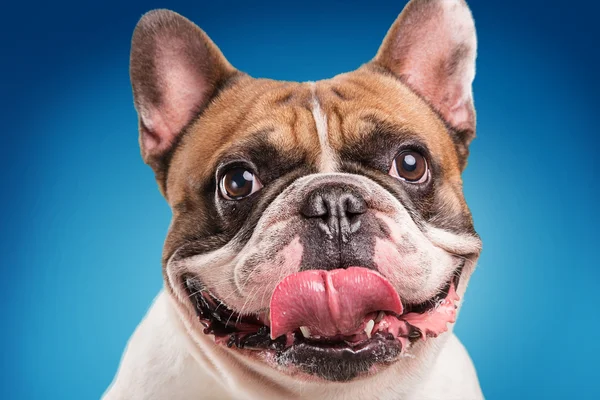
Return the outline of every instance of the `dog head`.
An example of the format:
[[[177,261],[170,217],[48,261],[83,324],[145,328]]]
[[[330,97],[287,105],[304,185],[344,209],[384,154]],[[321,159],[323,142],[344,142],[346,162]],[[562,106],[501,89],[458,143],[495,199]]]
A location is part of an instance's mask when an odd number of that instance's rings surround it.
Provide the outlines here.
[[[134,32],[131,56],[131,77],[139,124],[142,157],[154,169],[160,189],[174,212],[163,256],[165,286],[177,307],[191,337],[252,364],[295,379],[346,381],[380,372],[409,354],[417,359],[435,350],[436,337],[450,329],[481,247],[462,193],[461,173],[466,165],[469,145],[475,134],[475,116],[471,91],[475,65],[476,39],[472,15],[463,0],[412,0],[394,23],[374,59],[355,71],[317,82],[299,83],[255,79],[233,68],[205,33],[184,17],[164,9],[145,14]]]

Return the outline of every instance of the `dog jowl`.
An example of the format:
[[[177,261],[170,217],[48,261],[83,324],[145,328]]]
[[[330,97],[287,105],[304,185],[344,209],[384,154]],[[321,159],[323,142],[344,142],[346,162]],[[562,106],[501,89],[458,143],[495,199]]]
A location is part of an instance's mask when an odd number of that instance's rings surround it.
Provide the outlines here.
[[[226,355],[231,361],[279,382],[319,382],[323,385],[366,379],[407,363],[418,370],[433,359],[449,335],[481,247],[463,196],[461,176],[475,132],[475,116],[471,86],[475,72],[476,39],[472,15],[463,0],[413,0],[393,24],[374,58],[357,70],[317,82],[298,83],[256,79],[234,68],[202,30],[179,14],[164,10],[151,11],[141,19],[133,35],[130,70],[136,109],[139,115],[140,143],[143,160],[153,168],[160,190],[174,211],[163,254],[164,288],[184,332],[209,358]],[[399,375],[410,373],[398,367]]]

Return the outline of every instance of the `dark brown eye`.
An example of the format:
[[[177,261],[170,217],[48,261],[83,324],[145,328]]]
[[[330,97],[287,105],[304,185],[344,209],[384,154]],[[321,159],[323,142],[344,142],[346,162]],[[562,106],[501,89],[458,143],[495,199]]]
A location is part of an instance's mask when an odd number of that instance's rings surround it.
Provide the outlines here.
[[[238,167],[230,170],[221,178],[220,185],[220,191],[223,197],[229,200],[239,200],[246,197],[259,190],[263,186],[252,171],[246,168]]]
[[[423,155],[415,151],[402,151],[394,160],[390,171],[390,175],[412,183],[421,183],[426,181],[428,176],[428,166],[426,160]]]

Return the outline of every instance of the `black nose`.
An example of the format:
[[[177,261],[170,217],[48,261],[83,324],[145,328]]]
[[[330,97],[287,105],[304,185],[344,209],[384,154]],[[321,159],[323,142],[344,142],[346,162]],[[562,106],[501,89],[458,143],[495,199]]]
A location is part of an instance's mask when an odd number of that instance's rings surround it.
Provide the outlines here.
[[[366,212],[367,208],[364,198],[353,189],[343,185],[327,185],[329,186],[319,187],[309,193],[303,206],[300,211],[303,216],[317,222],[319,227],[326,235],[329,240],[340,240],[345,243],[350,240],[350,236],[360,228],[360,215]]]

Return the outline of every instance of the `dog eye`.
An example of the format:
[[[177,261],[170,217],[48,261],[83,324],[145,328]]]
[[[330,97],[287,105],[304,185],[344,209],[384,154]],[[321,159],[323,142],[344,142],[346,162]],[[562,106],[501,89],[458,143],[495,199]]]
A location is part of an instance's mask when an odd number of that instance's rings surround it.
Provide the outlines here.
[[[262,186],[262,185],[254,173],[249,169],[241,167],[237,167],[230,170],[222,177],[219,186],[221,194],[225,199],[232,200],[240,200],[258,191]]]
[[[428,177],[428,166],[425,157],[416,151],[404,151],[395,157],[390,171],[390,175],[405,181],[412,183],[422,183],[426,181]]]

